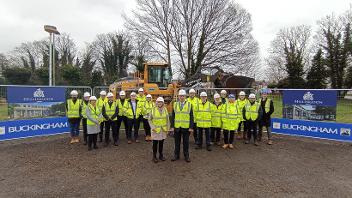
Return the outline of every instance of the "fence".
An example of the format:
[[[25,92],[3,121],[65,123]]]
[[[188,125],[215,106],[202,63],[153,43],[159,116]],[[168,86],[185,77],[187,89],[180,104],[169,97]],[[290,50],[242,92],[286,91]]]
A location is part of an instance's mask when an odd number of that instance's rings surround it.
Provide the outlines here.
[[[93,95],[97,97],[99,97],[101,91],[105,91],[108,92],[109,90],[109,86],[97,86],[93,87]]]
[[[32,86],[28,85],[24,86],[20,85],[0,85],[0,121],[3,120],[8,120],[12,118],[10,117],[9,116],[9,111],[12,107],[8,105],[7,98],[7,88],[10,87],[50,87],[48,86],[38,86],[34,85]],[[79,94],[79,96],[81,99],[84,93],[84,92],[88,92],[92,94],[92,88],[91,88],[87,86],[54,86],[56,87],[60,87],[65,88],[65,94],[67,99],[70,95],[70,92],[73,90],[77,90]]]
[[[330,89],[337,91],[337,97],[336,118],[336,122],[343,123],[352,123],[352,89]],[[258,89],[246,88],[209,88],[207,89],[196,89],[198,94],[203,91],[207,92],[209,100],[213,100],[213,95],[216,93],[220,93],[221,90],[226,90],[228,94],[235,94],[237,97],[240,91],[244,91],[247,96],[251,93],[255,93],[258,99],[260,96]],[[277,118],[283,118],[283,101],[282,103],[283,95],[284,90],[300,90],[298,89],[271,89],[272,93],[268,95],[273,101],[275,109],[274,113],[273,113],[272,117]],[[300,89],[308,91],[313,89]],[[187,91],[191,88],[185,88]]]

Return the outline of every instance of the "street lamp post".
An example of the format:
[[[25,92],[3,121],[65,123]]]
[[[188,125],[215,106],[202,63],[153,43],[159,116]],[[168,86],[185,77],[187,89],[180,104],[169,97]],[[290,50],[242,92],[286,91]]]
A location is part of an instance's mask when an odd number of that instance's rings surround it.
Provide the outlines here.
[[[60,34],[55,26],[45,25],[44,26],[44,30],[50,34],[50,44],[49,65],[49,86],[51,86],[55,85],[55,50],[54,46],[55,40],[55,33],[56,35],[60,35]]]

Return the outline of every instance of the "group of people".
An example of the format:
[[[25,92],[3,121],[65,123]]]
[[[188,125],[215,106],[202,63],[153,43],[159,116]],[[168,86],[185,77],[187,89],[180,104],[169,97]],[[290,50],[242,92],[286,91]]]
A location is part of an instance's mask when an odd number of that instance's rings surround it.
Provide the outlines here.
[[[158,96],[154,103],[151,94],[145,95],[143,88],[139,88],[138,93],[132,92],[127,100],[125,91],[120,91],[118,99],[115,100],[113,93],[109,92],[101,91],[98,99],[87,92],[83,94],[83,100],[78,99],[78,93],[75,89],[70,93],[71,97],[66,104],[67,115],[71,130],[71,144],[79,142],[79,129],[80,123],[82,120],[84,144],[88,144],[88,150],[97,149],[98,135],[100,143],[104,141],[105,146],[110,145],[110,129],[112,132],[113,145],[118,146],[119,142],[119,133],[122,122],[124,125],[128,144],[134,143],[139,143],[139,133],[140,123],[143,123],[145,134],[145,141],[153,141],[153,160],[156,164],[159,161],[165,161],[163,150],[164,141],[170,133],[174,138],[174,155],[171,161],[175,161],[180,159],[181,142],[183,142],[183,154],[186,162],[190,162],[189,149],[189,138],[192,132],[197,149],[202,149],[205,138],[205,146],[206,150],[211,151],[213,145],[221,146],[225,149],[234,149],[235,132],[239,132],[243,133],[244,144],[249,144],[253,138],[254,145],[258,146],[262,138],[263,127],[266,127],[268,136],[268,144],[272,145],[271,122],[271,115],[274,111],[273,101],[268,98],[269,90],[265,89],[261,90],[261,97],[257,100],[256,95],[252,93],[246,98],[245,92],[241,91],[238,96],[237,101],[234,94],[227,94],[226,90],[222,90],[219,94],[213,94],[213,101],[208,101],[208,94],[205,92],[201,92],[198,99],[195,89],[190,89],[187,97],[186,91],[181,89],[178,93],[178,100],[174,102],[171,115],[170,116],[163,98]],[[223,131],[223,144],[220,142],[222,133]]]

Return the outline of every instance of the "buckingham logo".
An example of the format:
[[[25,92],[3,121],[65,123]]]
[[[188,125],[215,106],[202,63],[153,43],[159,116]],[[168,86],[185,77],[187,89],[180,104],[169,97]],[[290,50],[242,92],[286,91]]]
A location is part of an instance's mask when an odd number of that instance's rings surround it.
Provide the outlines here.
[[[66,128],[68,127],[68,123],[66,122],[63,122],[59,123],[55,123],[37,124],[30,125],[14,126],[8,127],[8,133],[23,132],[33,131],[38,130],[45,130],[61,128]]]
[[[337,128],[333,128],[321,127],[305,125],[291,124],[282,124],[282,129],[295,130],[295,131],[312,132],[317,132],[330,134],[334,134],[339,135],[338,130]]]
[[[5,126],[1,127],[0,128],[0,135],[5,135],[6,128],[5,127]]]

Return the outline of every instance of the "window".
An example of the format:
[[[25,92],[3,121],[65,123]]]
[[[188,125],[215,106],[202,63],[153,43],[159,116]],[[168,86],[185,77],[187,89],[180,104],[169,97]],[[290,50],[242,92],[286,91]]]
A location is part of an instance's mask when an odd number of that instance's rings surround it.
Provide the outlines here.
[[[150,66],[148,69],[148,75],[149,83],[154,83],[158,85],[160,87],[167,87],[171,80],[171,74],[169,68],[165,67],[155,66]]]

